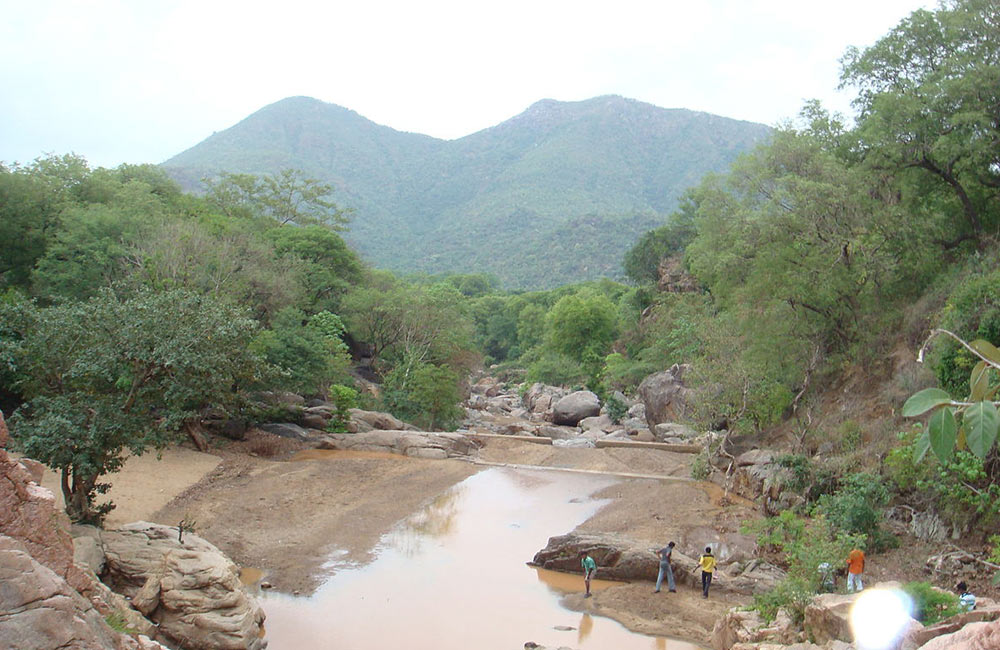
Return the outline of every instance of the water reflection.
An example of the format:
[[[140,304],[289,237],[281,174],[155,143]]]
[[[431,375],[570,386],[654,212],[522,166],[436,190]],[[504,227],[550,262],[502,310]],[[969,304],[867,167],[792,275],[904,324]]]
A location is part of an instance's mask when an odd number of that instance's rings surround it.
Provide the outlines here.
[[[566,610],[559,604],[562,593],[583,590],[581,577],[544,571],[524,565],[550,536],[567,532],[593,514],[604,502],[585,498],[615,481],[604,477],[495,468],[476,474],[405,521],[380,541],[375,560],[367,566],[342,568],[309,599],[272,593],[262,595],[271,650],[362,650],[401,646],[413,650],[463,650],[470,647],[501,650],[521,647],[529,640],[552,648],[573,644],[571,629],[576,631],[576,646],[581,650],[613,648],[620,650],[644,649],[675,650],[695,648],[688,644],[630,633],[614,621]],[[607,588],[609,581],[595,581],[591,588]]]

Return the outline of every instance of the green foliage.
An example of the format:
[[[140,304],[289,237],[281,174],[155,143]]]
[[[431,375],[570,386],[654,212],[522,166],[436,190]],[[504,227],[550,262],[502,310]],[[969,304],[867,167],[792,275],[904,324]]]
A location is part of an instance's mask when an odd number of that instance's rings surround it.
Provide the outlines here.
[[[581,364],[570,357],[554,352],[545,351],[533,360],[528,367],[525,379],[528,384],[539,382],[546,384],[561,386],[581,385],[587,380],[587,373]]]
[[[257,175],[223,172],[216,177],[202,179],[211,202],[227,215],[240,218],[271,218],[280,225],[292,224],[300,226],[323,225],[334,230],[342,230],[348,221],[348,213],[328,199],[333,190],[332,185],[306,176],[301,170],[285,168],[272,174]]]
[[[286,308],[275,315],[271,329],[260,331],[254,343],[254,349],[270,363],[282,369],[287,374],[286,389],[310,394],[320,394],[332,383],[345,380],[350,361],[345,347],[338,337],[324,330],[323,325],[332,326],[337,316],[328,313],[330,318],[318,315],[317,325],[313,326],[302,311],[292,308]]]
[[[958,596],[936,588],[928,582],[915,582],[904,583],[902,590],[911,597],[913,604],[913,617],[928,627],[961,612]]]
[[[818,501],[818,509],[836,529],[851,535],[862,536],[868,540],[871,548],[876,551],[881,551],[898,543],[893,535],[882,528],[883,515],[881,510],[888,502],[891,494],[876,476],[864,473],[856,473],[848,476],[841,480],[840,486],[834,493],[822,495]]]
[[[388,409],[396,416],[430,430],[452,429],[464,413],[458,405],[461,399],[458,375],[451,369],[418,362],[398,364],[385,378],[383,398]]]
[[[546,316],[546,345],[554,351],[580,362],[588,362],[588,356],[598,355],[602,360],[617,333],[617,311],[615,306],[606,296],[593,292],[582,292],[560,298]]]
[[[628,413],[629,407],[624,401],[612,393],[603,401],[608,415],[612,422],[617,424],[622,422]]]
[[[704,449],[692,460],[691,471],[691,477],[697,480],[707,480],[711,474],[711,466],[708,451]]]
[[[683,251],[684,247],[693,239],[696,233],[693,222],[696,205],[689,197],[681,204],[681,209],[670,216],[668,224],[645,233],[626,253],[623,262],[625,272],[629,279],[638,284],[656,283],[659,279],[658,268],[662,260]]]
[[[75,521],[98,521],[111,505],[95,506],[95,496],[107,489],[97,479],[120,468],[125,450],[135,454],[165,445],[179,428],[207,404],[233,404],[239,400],[239,390],[260,379],[264,364],[248,349],[256,324],[236,309],[183,291],[139,294],[121,299],[108,289],[86,302],[70,302],[43,309],[24,303],[0,306],[4,333],[0,347],[16,361],[16,386],[27,400],[12,419],[12,433],[25,453],[62,473],[67,511]]]
[[[837,485],[837,477],[834,471],[826,466],[814,463],[809,457],[796,454],[785,454],[777,457],[776,462],[780,466],[790,470],[791,477],[786,487],[806,498],[806,503],[814,503],[823,495],[833,493]]]
[[[817,568],[825,563],[833,567],[842,566],[852,548],[865,548],[865,535],[850,534],[836,528],[822,515],[804,518],[786,510],[776,516],[745,525],[742,532],[756,535],[758,546],[782,558],[788,571],[788,577],[774,589],[769,597],[755,600],[754,606],[765,618],[774,616],[779,608],[788,607],[793,616],[801,620],[804,615],[804,609],[813,595],[820,589],[823,575]]]
[[[133,631],[125,615],[115,611],[105,615],[104,619],[107,625],[113,630],[122,634],[127,634]]]
[[[329,400],[334,404],[335,410],[333,416],[328,424],[327,430],[331,432],[335,432],[342,433],[347,431],[347,426],[350,421],[350,409],[358,407],[358,392],[351,387],[339,384],[333,384],[329,390]]]
[[[1000,268],[985,273],[980,270],[982,260],[976,260],[976,264],[963,275],[949,297],[947,304],[941,314],[940,327],[954,333],[967,341],[983,340],[1000,346]],[[952,394],[968,395],[970,391],[970,373],[980,360],[970,351],[953,338],[944,338],[937,341],[931,356],[931,365],[941,385]],[[998,382],[998,373],[994,371],[985,379],[994,385]]]
[[[1000,384],[995,379],[1000,368],[1000,351],[989,342],[981,339],[968,343],[951,332],[943,330],[934,330],[932,336],[944,334],[950,337],[973,355],[978,361],[972,369],[969,380],[969,394],[966,401],[956,401],[944,390],[937,388],[927,388],[911,396],[903,405],[902,414],[908,417],[915,417],[930,412],[924,432],[916,441],[915,457],[919,462],[930,448],[941,462],[948,462],[955,451],[967,449],[981,459],[985,459],[994,449],[1000,429],[1000,414],[997,409]]]

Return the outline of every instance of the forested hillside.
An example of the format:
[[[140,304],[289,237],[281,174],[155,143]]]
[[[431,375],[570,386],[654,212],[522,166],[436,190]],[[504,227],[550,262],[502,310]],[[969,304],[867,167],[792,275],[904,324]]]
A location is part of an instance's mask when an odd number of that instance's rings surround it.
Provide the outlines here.
[[[265,174],[293,167],[334,186],[338,203],[355,214],[345,237],[373,265],[399,272],[485,272],[495,274],[505,286],[539,288],[601,277],[621,277],[621,252],[674,208],[680,193],[707,172],[723,170],[736,156],[768,137],[768,127],[685,110],[669,110],[609,95],[581,102],[539,101],[522,114],[499,125],[453,141],[400,132],[373,123],[350,110],[304,97],[288,98],[267,107],[164,163],[164,168],[187,189],[198,190],[201,179],[221,172]]]

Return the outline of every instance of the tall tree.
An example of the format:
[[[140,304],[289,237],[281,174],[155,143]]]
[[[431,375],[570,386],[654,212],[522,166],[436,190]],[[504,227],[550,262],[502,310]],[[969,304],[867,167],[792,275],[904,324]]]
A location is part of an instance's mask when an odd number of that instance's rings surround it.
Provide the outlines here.
[[[239,389],[254,381],[264,366],[248,349],[257,324],[239,311],[221,303],[183,291],[158,293],[143,292],[128,298],[118,298],[108,289],[85,302],[69,302],[42,309],[26,303],[0,305],[0,358],[11,358],[17,380],[15,386],[28,399],[13,417],[13,433],[27,454],[59,472],[67,512],[74,521],[99,521],[112,504],[97,505],[94,498],[108,488],[98,480],[121,467],[126,452],[141,454],[149,448],[161,448],[207,403],[229,404],[238,399]]]
[[[979,240],[986,229],[1000,225],[1000,7],[995,0],[947,0],[938,11],[917,10],[874,45],[863,50],[849,49],[843,60],[842,85],[858,87],[859,133],[861,152],[868,164],[876,169],[912,172],[910,191],[921,204],[934,206],[945,222],[932,224],[939,232],[938,242],[948,249],[968,239]]]
[[[306,176],[301,170],[285,169],[275,174],[264,175],[221,173],[218,177],[203,179],[209,199],[230,217],[266,217],[274,220],[280,225],[293,224],[301,226],[314,225],[323,225],[335,231],[343,230],[349,219],[349,211],[339,208],[330,198],[333,192],[332,185]]]

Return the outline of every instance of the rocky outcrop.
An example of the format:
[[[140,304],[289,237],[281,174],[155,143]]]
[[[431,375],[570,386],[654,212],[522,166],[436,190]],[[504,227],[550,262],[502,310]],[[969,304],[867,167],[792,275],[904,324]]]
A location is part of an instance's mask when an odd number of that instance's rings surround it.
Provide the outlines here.
[[[121,635],[112,630],[91,603],[67,583],[60,575],[36,560],[24,545],[12,537],[0,534],[0,650],[49,650],[53,648],[98,649],[116,650],[122,646]]]
[[[775,515],[793,506],[800,497],[790,492],[786,492],[785,488],[792,477],[791,471],[776,462],[777,456],[773,451],[753,449],[736,457],[732,488],[735,493],[746,498],[756,500],[761,498],[766,514]]]
[[[673,293],[695,292],[700,290],[700,286],[695,278],[683,268],[683,255],[676,255],[659,260],[658,268],[658,281],[657,285],[660,292]]]
[[[995,650],[1000,647],[1000,621],[971,623],[956,632],[937,637],[920,646],[919,650]]]
[[[645,407],[645,417],[649,427],[652,431],[657,424],[681,421],[687,414],[689,401],[692,395],[691,389],[685,387],[683,383],[683,375],[691,366],[675,364],[669,370],[655,373],[646,377],[640,384],[638,388],[638,393]]]
[[[245,592],[239,580],[239,568],[210,543],[193,534],[185,535],[183,541],[178,541],[178,529],[145,522],[137,522],[114,531],[104,531],[101,538],[107,561],[107,579],[117,590],[130,598],[134,607],[159,625],[159,631],[172,642],[189,650],[261,650],[267,646],[263,638],[263,609]]]
[[[785,644],[793,644],[802,641],[803,634],[786,610],[781,609],[773,621],[767,623],[756,611],[750,610],[732,609],[718,620],[712,631],[711,642],[714,650],[729,650],[738,644],[758,644],[762,643]]]
[[[373,430],[406,431],[411,431],[418,430],[414,426],[402,421],[388,413],[372,411],[367,411],[360,409],[353,408],[349,410],[351,421],[361,423]]]
[[[552,423],[559,425],[576,426],[581,420],[599,415],[600,411],[600,401],[597,395],[590,391],[576,391],[558,400],[552,407]]]
[[[550,414],[553,406],[556,402],[567,394],[566,390],[560,388],[539,383],[534,383],[524,395],[522,399],[523,404],[527,410],[536,415],[543,416]]]
[[[478,449],[477,443],[460,433],[397,431],[385,431],[377,430],[358,434],[331,434],[324,436],[318,447],[325,449],[336,449],[362,451],[371,451],[391,453],[414,457],[435,459],[454,458],[464,458],[474,454]]]

